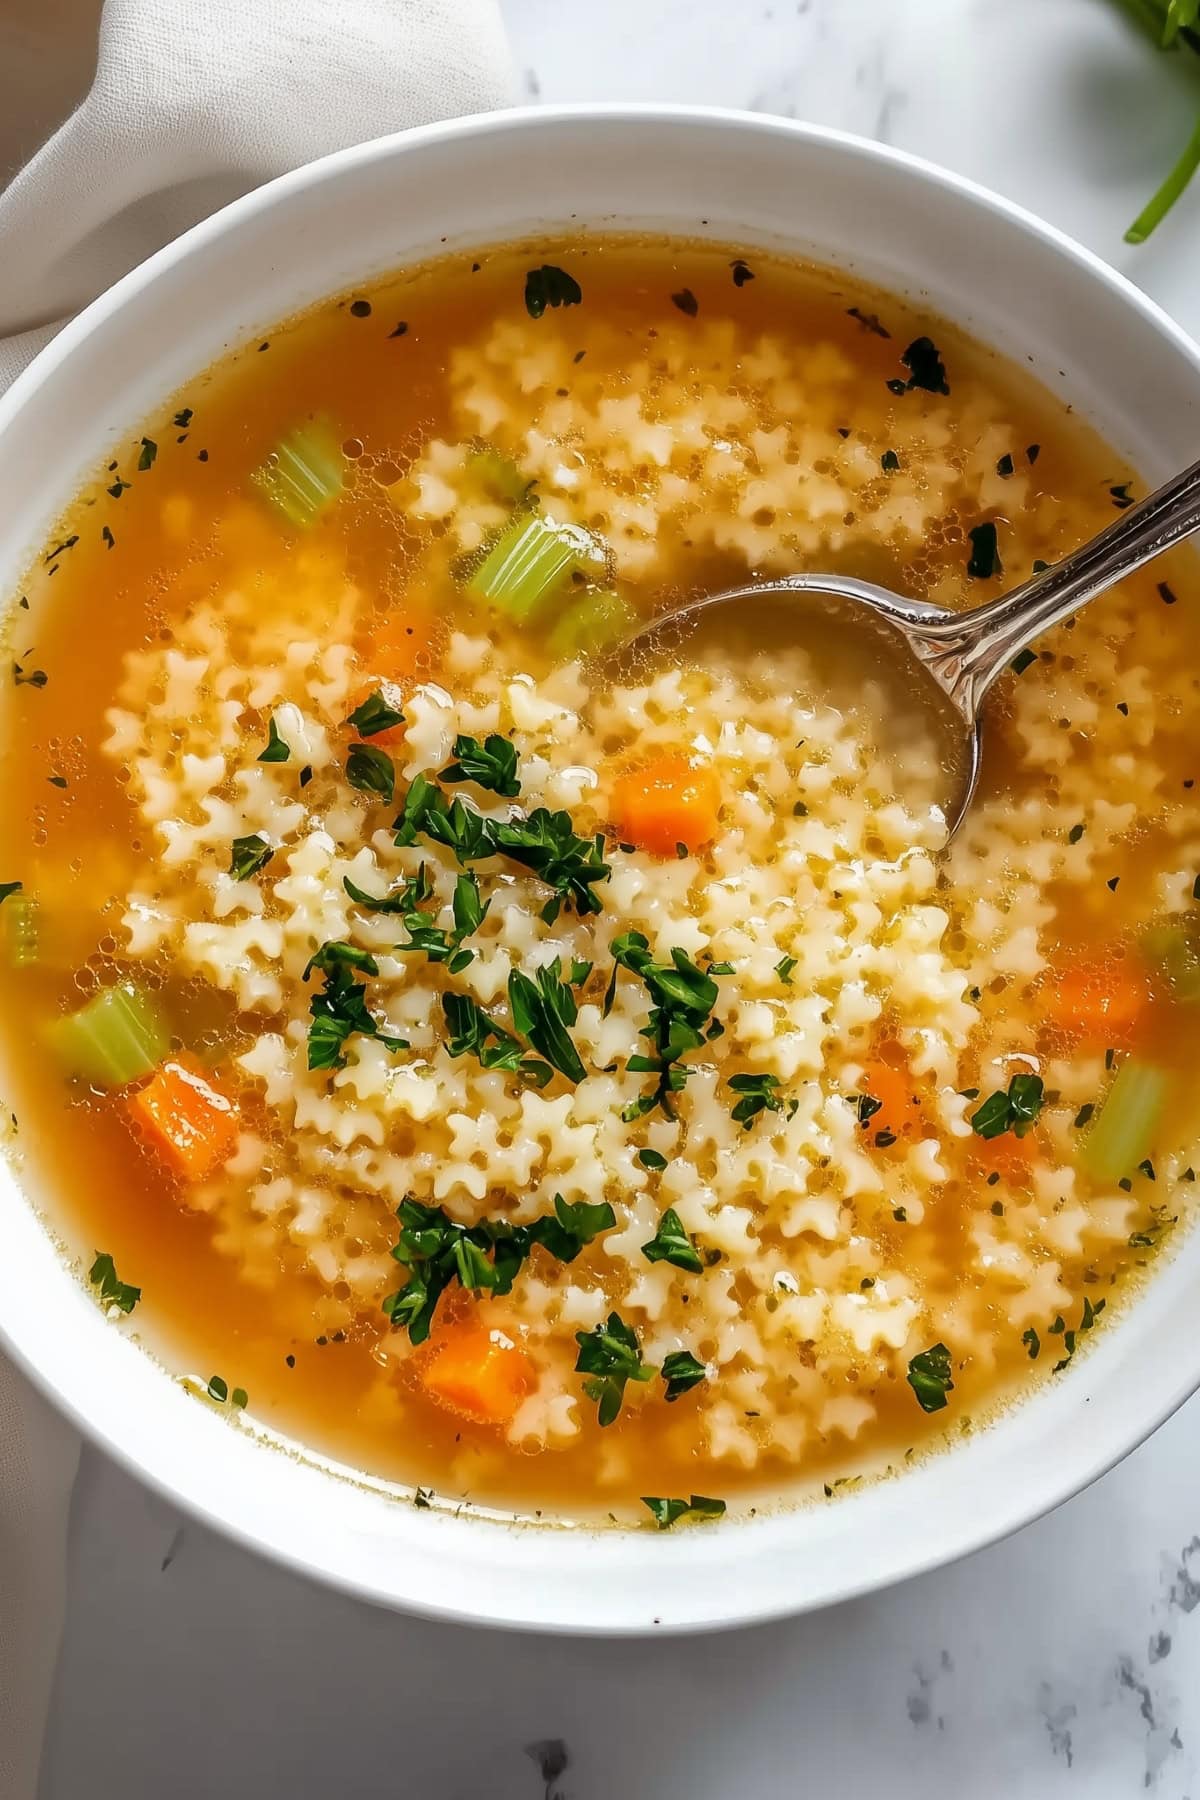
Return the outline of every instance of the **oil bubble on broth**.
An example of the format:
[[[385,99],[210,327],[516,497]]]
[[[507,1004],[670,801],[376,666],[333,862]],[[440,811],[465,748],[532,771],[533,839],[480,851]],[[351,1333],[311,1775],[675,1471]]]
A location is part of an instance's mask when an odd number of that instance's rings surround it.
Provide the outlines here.
[[[815,614],[811,630],[775,636],[755,603],[716,635],[622,664],[613,651],[661,609],[758,578],[825,568],[953,607],[987,600],[1096,531],[1133,477],[1023,374],[900,301],[743,248],[588,239],[499,249],[406,272],[283,324],[199,378],[121,445],[57,527],[12,607],[0,923],[6,1082],[20,1166],[36,1169],[96,1298],[213,1406],[436,1501],[676,1527],[790,1498],[825,1499],[952,1440],[1071,1364],[1189,1214],[1199,1146],[1185,1023],[1200,994],[1191,564],[1132,580],[1039,641],[990,699],[984,784],[960,833],[946,846],[950,752],[887,647]]]

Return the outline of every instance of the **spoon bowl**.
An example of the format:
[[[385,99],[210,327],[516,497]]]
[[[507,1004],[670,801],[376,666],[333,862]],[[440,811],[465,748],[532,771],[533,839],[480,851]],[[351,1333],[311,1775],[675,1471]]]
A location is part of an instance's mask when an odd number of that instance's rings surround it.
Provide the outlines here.
[[[700,647],[700,637],[725,644],[736,636],[760,651],[813,634],[815,603],[824,635],[836,641],[850,631],[872,646],[893,681],[903,681],[906,693],[928,702],[949,745],[948,765],[954,772],[946,812],[947,842],[959,827],[975,793],[982,764],[984,697],[1001,673],[1040,634],[1200,528],[1200,460],[1124,511],[1107,527],[1057,564],[1047,565],[1019,587],[980,606],[959,611],[933,605],[853,577],[819,571],[742,585],[682,605],[655,618],[623,643],[613,657],[619,669],[628,671],[649,659]]]

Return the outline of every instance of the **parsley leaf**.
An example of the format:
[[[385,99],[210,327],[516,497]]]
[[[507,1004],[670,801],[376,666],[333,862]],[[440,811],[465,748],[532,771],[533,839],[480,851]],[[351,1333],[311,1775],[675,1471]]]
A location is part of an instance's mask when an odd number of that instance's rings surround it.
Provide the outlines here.
[[[744,1129],[749,1129],[758,1115],[764,1111],[783,1112],[790,1106],[790,1116],[794,1115],[797,1104],[794,1100],[787,1104],[778,1094],[779,1078],[770,1074],[737,1074],[728,1079],[729,1088],[742,1096],[732,1110],[732,1118],[743,1125]]]
[[[700,1519],[720,1517],[726,1512],[726,1502],[720,1499],[692,1494],[689,1499],[642,1496],[642,1503],[650,1510],[660,1530],[668,1529],[681,1519],[690,1516]]]
[[[575,1370],[589,1377],[584,1384],[585,1393],[598,1404],[598,1422],[603,1427],[610,1425],[620,1412],[627,1383],[632,1380],[641,1383],[651,1381],[655,1370],[642,1361],[636,1333],[613,1310],[605,1323],[595,1326],[590,1332],[578,1331],[575,1335],[579,1350]]]
[[[140,453],[137,466],[139,471],[145,471],[151,468],[156,460],[158,447],[154,440],[142,436]]]
[[[274,854],[274,849],[260,833],[233,839],[231,850],[231,860],[228,873],[238,880],[248,879],[263,869]]]
[[[781,982],[787,985],[791,985],[793,972],[797,964],[797,958],[786,954],[775,967],[775,971]]]
[[[604,860],[604,837],[598,833],[593,839],[577,836],[567,812],[537,808],[524,819],[491,823],[489,834],[493,850],[535,874],[553,890],[553,897],[541,913],[544,920],[552,924],[563,906],[582,916],[601,912],[601,902],[593,890],[595,885],[610,878],[611,870]]]
[[[995,522],[986,522],[970,529],[969,533],[972,549],[966,567],[967,575],[973,579],[988,579],[1002,575],[1003,569],[998,550],[997,529]]]
[[[542,317],[547,306],[555,308],[579,304],[582,299],[582,291],[577,281],[562,269],[552,265],[543,265],[526,273],[524,296],[526,310],[533,319]]]
[[[411,1271],[406,1285],[383,1301],[383,1310],[394,1327],[408,1327],[411,1342],[418,1344],[428,1337],[438,1300],[452,1282],[475,1292],[485,1289],[500,1296],[511,1292],[513,1281],[535,1245],[540,1245],[562,1262],[572,1262],[589,1242],[616,1223],[609,1203],[569,1203],[556,1194],[553,1214],[516,1228],[502,1221],[483,1221],[469,1228],[450,1219],[443,1209],[406,1199],[397,1210],[402,1229],[392,1257]]]
[[[663,1359],[661,1373],[666,1385],[666,1402],[673,1402],[695,1386],[707,1379],[707,1371],[704,1365],[688,1351],[669,1352]]]
[[[948,395],[950,391],[943,362],[935,345],[928,336],[920,336],[913,341],[902,354],[900,360],[910,372],[905,385],[908,391],[918,388],[937,394]]]
[[[113,1258],[110,1254],[96,1252],[94,1261],[89,1271],[88,1281],[98,1289],[100,1302],[105,1307],[116,1306],[123,1314],[130,1314],[141,1297],[141,1288],[123,1282],[118,1278]]]
[[[533,980],[519,970],[513,969],[509,976],[508,993],[514,1027],[545,1060],[574,1083],[584,1079],[586,1072],[567,1030],[577,1019],[576,1002],[570,986],[561,980],[560,962],[557,956],[551,963],[537,970]]]
[[[654,1237],[641,1247],[643,1255],[652,1263],[663,1261],[683,1270],[694,1273],[702,1272],[704,1264],[693,1242],[673,1208],[668,1208],[661,1217]]]
[[[374,691],[353,710],[346,720],[363,738],[368,738],[404,723],[405,716],[402,709],[390,704],[382,688]]]
[[[517,750],[513,744],[498,734],[488,734],[482,743],[476,738],[461,734],[456,737],[453,748],[454,761],[441,771],[441,779],[453,783],[470,781],[487,790],[508,798],[516,797],[520,791]]]
[[[1040,1353],[1040,1342],[1037,1332],[1033,1327],[1029,1327],[1022,1335],[1021,1342],[1026,1347],[1030,1360],[1036,1360]]]
[[[950,1354],[946,1346],[940,1342],[910,1359],[906,1378],[923,1410],[930,1413],[946,1407],[948,1394],[954,1387],[951,1372]]]
[[[344,1045],[353,1033],[373,1038],[392,1051],[409,1047],[406,1040],[383,1033],[366,1005],[364,984],[354,979],[350,968],[357,967],[370,974],[377,973],[377,967],[368,954],[342,942],[333,941],[322,946],[310,961],[304,973],[306,979],[314,968],[325,975],[325,988],[310,999],[310,1022],[307,1044],[307,1063],[310,1070],[337,1068],[345,1066]]]
[[[377,746],[356,742],[350,749],[346,766],[346,776],[351,785],[361,791],[375,794],[388,804],[394,799],[395,769],[391,757]]]
[[[675,1117],[672,1096],[684,1088],[690,1072],[682,1063],[683,1055],[722,1033],[723,1027],[710,1017],[719,992],[715,975],[724,969],[715,964],[706,973],[680,949],[672,949],[670,965],[654,963],[645,934],[632,930],[613,939],[611,948],[615,963],[603,1006],[606,1017],[615,999],[618,969],[624,967],[643,981],[653,1002],[647,1024],[639,1034],[649,1039],[655,1054],[630,1056],[626,1068],[633,1073],[655,1073],[659,1077],[655,1088],[625,1108],[622,1116],[628,1123],[660,1106],[668,1117]]]
[[[445,1050],[453,1058],[470,1054],[475,1056],[484,1068],[516,1072],[522,1069],[523,1047],[514,1036],[495,1022],[471,996],[454,992],[445,992],[442,997],[442,1007],[449,1035]]]
[[[256,760],[261,763],[271,764],[287,762],[291,756],[290,748],[279,732],[274,714],[269,721],[268,741],[266,747],[258,756]]]
[[[986,1139],[995,1138],[1010,1130],[1018,1137],[1024,1137],[1036,1122],[1044,1102],[1044,1085],[1041,1076],[1025,1074],[1013,1076],[1006,1091],[994,1091],[971,1117],[970,1122],[974,1133]]]

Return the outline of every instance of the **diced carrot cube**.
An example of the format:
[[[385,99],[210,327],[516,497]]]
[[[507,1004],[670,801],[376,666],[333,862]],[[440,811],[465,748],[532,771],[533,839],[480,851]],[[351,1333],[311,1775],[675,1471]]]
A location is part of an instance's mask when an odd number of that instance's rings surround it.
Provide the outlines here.
[[[680,844],[690,853],[712,840],[718,830],[721,793],[718,778],[711,765],[680,751],[667,751],[619,776],[614,785],[612,797],[612,818],[619,838],[663,857],[677,854]]]
[[[441,647],[442,631],[433,612],[424,606],[410,604],[395,610],[368,630],[361,645],[361,662],[366,673],[408,686],[427,678],[435,665]]]
[[[451,1327],[437,1342],[421,1373],[425,1389],[438,1404],[476,1423],[502,1426],[509,1423],[535,1382],[535,1370],[531,1358],[497,1332],[472,1323]]]
[[[1050,971],[1040,986],[1039,999],[1045,1022],[1072,1044],[1082,1043],[1132,1049],[1140,1039],[1153,998],[1149,977],[1132,958],[1099,955]]]
[[[230,1158],[236,1146],[239,1132],[239,1112],[235,1103],[215,1086],[203,1066],[191,1057],[181,1055],[168,1058],[145,1085],[126,1097],[125,1104],[135,1127],[178,1175],[189,1181],[203,1181]]]
[[[896,1138],[911,1136],[921,1121],[919,1103],[909,1071],[881,1054],[875,1057],[867,1064],[859,1085],[864,1092],[878,1103],[878,1110],[866,1121],[866,1129],[873,1141],[879,1133]]]

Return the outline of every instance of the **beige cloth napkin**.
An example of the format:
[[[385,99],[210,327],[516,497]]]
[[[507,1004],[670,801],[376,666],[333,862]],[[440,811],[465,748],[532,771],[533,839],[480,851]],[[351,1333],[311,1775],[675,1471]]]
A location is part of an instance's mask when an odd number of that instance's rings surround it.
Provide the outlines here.
[[[443,117],[504,106],[512,100],[511,67],[495,0],[105,0],[94,84],[84,102],[0,195],[0,392],[72,313],[157,248],[220,206],[283,171],[343,146]],[[0,1800],[32,1800],[63,1614],[67,1510],[78,1449],[76,1438],[0,1355]],[[0,68],[0,112],[4,106],[4,71]]]

